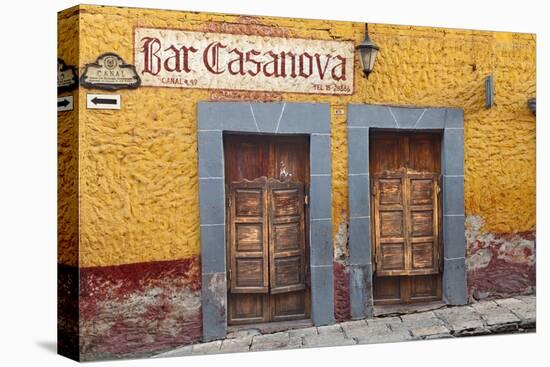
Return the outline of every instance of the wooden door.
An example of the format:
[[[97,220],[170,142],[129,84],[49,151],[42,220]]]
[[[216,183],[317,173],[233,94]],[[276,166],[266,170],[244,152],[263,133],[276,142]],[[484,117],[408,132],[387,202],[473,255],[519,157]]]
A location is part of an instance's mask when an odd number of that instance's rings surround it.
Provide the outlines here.
[[[268,259],[268,226],[266,213],[267,197],[266,179],[265,177],[252,181],[246,180],[230,184],[229,214],[231,218],[229,232],[230,254],[230,288],[232,293],[267,293],[269,288]]]
[[[375,173],[373,178],[374,212],[375,245],[374,250],[375,263],[376,274],[380,276],[404,275],[408,268],[407,245],[408,240],[407,231],[407,220],[405,178],[405,173],[402,169],[398,171],[391,171],[383,173]]]
[[[439,220],[437,213],[439,188],[437,174],[426,172],[420,173],[402,167],[399,171],[392,171],[374,174],[372,183],[373,189],[374,219],[375,236],[374,247],[376,273],[380,276],[423,275],[430,274],[437,274],[439,270],[439,234],[437,229]]]
[[[440,147],[441,135],[434,133],[411,133],[373,132],[370,137],[371,199],[372,223],[373,229],[374,299],[376,304],[407,303],[441,299],[441,236],[440,173]]]
[[[306,274],[305,269],[305,229],[304,206],[304,184],[299,182],[275,180],[271,178],[268,182],[269,204],[268,212],[270,244],[269,248],[270,294],[277,294],[304,290]]]
[[[227,249],[229,286],[228,293],[228,321],[231,325],[290,320],[309,318],[308,256],[307,223],[307,208],[305,198],[309,182],[309,141],[307,136],[224,135],[225,174],[229,200],[227,212],[228,244]]]

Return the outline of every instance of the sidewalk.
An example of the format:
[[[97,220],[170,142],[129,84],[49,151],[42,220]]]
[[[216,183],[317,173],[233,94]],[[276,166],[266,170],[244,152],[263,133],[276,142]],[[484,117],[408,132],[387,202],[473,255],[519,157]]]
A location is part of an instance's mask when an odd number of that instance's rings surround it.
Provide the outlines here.
[[[165,357],[223,353],[333,346],[395,342],[414,340],[456,337],[514,332],[524,332],[535,331],[536,323],[536,314],[535,295],[487,301],[481,301],[470,305],[444,308],[436,310],[391,317],[379,317],[372,319],[344,322],[328,326],[311,327],[261,335],[257,329],[250,329],[237,332],[222,340],[185,346],[153,357]]]

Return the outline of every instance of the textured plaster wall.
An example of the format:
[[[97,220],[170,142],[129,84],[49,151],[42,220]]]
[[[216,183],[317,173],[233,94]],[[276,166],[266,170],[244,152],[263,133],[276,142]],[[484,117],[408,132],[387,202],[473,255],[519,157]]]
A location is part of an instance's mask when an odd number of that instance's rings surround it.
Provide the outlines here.
[[[92,360],[113,358],[146,356],[155,351],[166,350],[200,340],[202,322],[200,308],[200,265],[197,257],[191,259],[95,268],[83,268],[80,272],[80,331],[79,350],[81,360]]]
[[[58,134],[57,138],[58,152],[58,242],[57,297],[58,353],[77,360],[79,356],[78,346],[79,342],[79,313],[78,260],[79,233],[78,228],[78,174],[79,170],[78,157],[78,115],[76,111],[58,113]],[[69,64],[78,64],[78,19],[74,17],[60,17],[58,24],[59,55]],[[75,93],[67,92],[62,95],[70,95]]]
[[[78,262],[78,175],[79,168],[78,151],[78,110],[58,113],[58,134],[57,138],[58,150],[58,262],[67,265],[76,266]],[[58,54],[69,65],[75,65],[79,64],[78,21],[76,16],[60,16],[58,24]],[[78,104],[78,93],[72,92],[65,92],[60,95],[74,95],[74,105]]]
[[[535,240],[536,235],[534,231],[507,233],[502,234],[489,232],[482,232],[483,220],[480,216],[473,215],[466,217],[466,232],[467,244],[466,259],[468,291],[468,296],[477,299],[482,299],[488,297],[503,297],[521,293],[531,293],[535,290],[536,280],[536,272],[535,261],[536,257]]]
[[[459,107],[465,110],[465,214],[481,216],[484,222],[481,232],[504,233],[535,230],[535,119],[526,106],[526,99],[535,95],[535,35],[372,24],[369,28],[372,39],[382,48],[374,70],[368,80],[362,77],[356,57],[355,92],[353,96],[323,96],[283,93],[255,93],[144,87],[137,90],[122,90],[122,111],[88,111],[85,107],[85,89],[80,89],[81,223],[80,266],[99,266],[184,258],[199,254],[199,230],[197,161],[196,102],[202,100],[225,100],[242,99],[329,102],[335,110],[351,103]],[[363,41],[364,24],[360,23],[241,16],[123,8],[81,6],[79,14],[74,9],[62,14],[62,24],[72,24],[80,16],[80,34],[79,67],[94,60],[101,52],[114,51],[131,63],[133,52],[133,26],[182,28],[197,30],[324,39]],[[332,128],[333,191],[333,231],[335,236],[347,216],[347,157],[345,117],[333,115]],[[495,77],[495,108],[484,109],[484,77],[490,73]],[[74,49],[65,49],[61,42],[60,53],[68,62],[77,61]],[[72,262],[71,255],[60,255],[60,262]],[[335,246],[346,246],[336,239]]]
[[[87,111],[85,93],[100,92],[81,88],[73,93],[80,115],[75,112],[59,113],[59,264],[81,267],[79,280],[77,269],[67,268],[72,287],[66,292],[65,309],[74,311],[79,299],[80,323],[66,326],[68,349],[79,343],[81,360],[139,355],[200,339],[202,332],[200,324],[200,270],[197,140],[197,101],[243,100],[331,103],[332,112],[331,141],[332,152],[333,228],[335,263],[335,310],[338,320],[349,318],[349,299],[346,263],[348,230],[347,137],[345,110],[348,103],[358,103],[461,108],[465,113],[465,194],[468,282],[470,295],[477,298],[529,290],[534,284],[535,190],[535,118],[527,108],[527,99],[535,95],[535,35],[369,24],[370,36],[382,48],[370,79],[363,78],[356,55],[355,66],[355,93],[350,96],[328,96],[304,94],[140,87],[136,90],[121,90],[121,111]],[[132,64],[134,26],[161,27],[225,33],[294,37],[361,42],[364,37],[364,23],[358,23],[243,16],[92,6],[81,6],[59,13],[59,57],[81,69],[103,52],[115,52]],[[491,72],[495,78],[495,108],[484,108],[484,78]]]

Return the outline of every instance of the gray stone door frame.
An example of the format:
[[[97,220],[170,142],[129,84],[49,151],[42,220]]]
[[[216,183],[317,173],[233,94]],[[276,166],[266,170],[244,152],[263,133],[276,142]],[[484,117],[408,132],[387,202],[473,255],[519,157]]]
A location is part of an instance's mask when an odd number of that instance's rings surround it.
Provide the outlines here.
[[[227,326],[226,238],[224,158],[223,145],[223,132],[241,132],[261,134],[306,134],[310,136],[310,175],[309,216],[311,311],[313,323],[317,325],[334,324],[333,277],[331,160],[330,141],[330,105],[322,103],[266,103],[244,102],[198,102],[198,158],[202,289],[201,293],[203,337],[204,341],[225,338]]]
[[[369,129],[441,131],[443,135],[441,164],[443,177],[443,299],[447,304],[458,305],[467,303],[466,288],[464,210],[464,110],[453,108],[416,108],[359,104],[349,104],[347,115],[348,139],[348,157],[349,221],[350,300],[352,318],[357,319],[373,316],[373,293],[372,284],[370,200],[369,169]]]

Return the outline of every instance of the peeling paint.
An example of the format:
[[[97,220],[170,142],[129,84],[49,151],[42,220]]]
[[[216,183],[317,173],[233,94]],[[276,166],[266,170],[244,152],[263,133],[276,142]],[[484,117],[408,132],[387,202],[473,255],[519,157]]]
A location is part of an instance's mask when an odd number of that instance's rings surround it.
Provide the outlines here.
[[[535,231],[503,234],[499,233],[483,232],[484,220],[481,216],[469,215],[465,221],[467,245],[466,254],[466,267],[468,278],[468,292],[471,297],[478,299],[496,296],[504,296],[513,294],[530,293],[535,290]]]
[[[211,293],[215,295],[220,295],[216,299],[219,303],[220,309],[225,309],[226,301],[226,287],[225,274],[217,273],[212,276],[208,284],[208,288]]]
[[[349,270],[348,266],[339,262],[334,262],[333,266],[334,272],[334,308],[335,320],[339,322],[351,319],[350,293]]]
[[[334,248],[334,260],[341,262],[345,261],[348,257],[349,253],[348,246],[348,240],[349,236],[348,225],[345,214],[341,215],[341,219],[336,235],[334,236],[334,240],[333,244]]]
[[[348,224],[345,213],[341,213],[341,220],[333,242],[334,252],[334,261],[333,265],[334,279],[334,306],[335,320],[339,322],[351,319],[350,290],[350,271],[347,262],[349,254],[348,247],[348,239],[349,237]]]
[[[468,270],[473,270],[481,268],[488,266],[492,258],[492,252],[488,249],[482,249],[469,256],[466,260],[466,265]]]
[[[94,360],[146,356],[152,353],[191,343],[200,339],[202,331],[199,272],[200,264],[197,257],[182,261],[124,265],[105,268],[86,268],[81,270],[80,319],[80,360]]]

